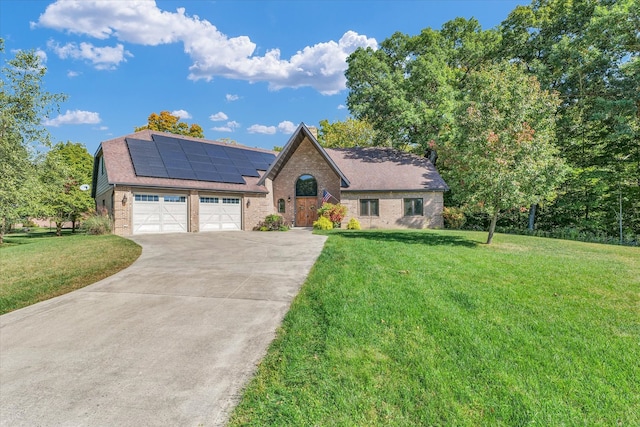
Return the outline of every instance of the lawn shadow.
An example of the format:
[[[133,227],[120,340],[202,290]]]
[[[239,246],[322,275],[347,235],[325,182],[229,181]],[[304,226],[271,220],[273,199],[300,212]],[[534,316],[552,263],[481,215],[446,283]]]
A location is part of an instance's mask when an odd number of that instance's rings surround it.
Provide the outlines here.
[[[58,237],[55,230],[41,229],[37,229],[27,232],[11,232],[4,235],[4,239],[6,246],[26,244],[38,239]],[[76,231],[76,233],[72,233],[72,230],[63,228],[61,237],[85,234],[81,231]]]
[[[397,242],[409,244],[417,244],[433,246],[450,246],[475,247],[479,245],[479,243],[468,239],[462,236],[444,235],[429,232],[422,230],[412,230],[392,231],[388,230],[380,231],[365,230],[361,231],[337,231],[333,233],[348,239],[363,239],[375,241],[393,242]]]

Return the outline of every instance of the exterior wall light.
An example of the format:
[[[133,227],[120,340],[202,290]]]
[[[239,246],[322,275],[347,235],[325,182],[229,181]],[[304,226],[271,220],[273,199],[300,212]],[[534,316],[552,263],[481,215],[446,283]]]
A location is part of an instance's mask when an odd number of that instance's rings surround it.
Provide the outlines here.
[[[126,204],[128,200],[127,195],[125,194],[122,199],[122,205],[126,205]]]

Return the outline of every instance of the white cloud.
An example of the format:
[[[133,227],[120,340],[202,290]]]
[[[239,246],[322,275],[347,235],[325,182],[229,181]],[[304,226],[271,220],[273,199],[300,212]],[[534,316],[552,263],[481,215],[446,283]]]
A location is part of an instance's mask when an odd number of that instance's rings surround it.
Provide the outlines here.
[[[239,96],[234,94],[226,94],[226,99],[228,102],[232,102],[238,100],[239,98]]]
[[[125,56],[133,56],[130,52],[125,50],[122,44],[118,44],[114,47],[97,47],[89,43],[82,43],[78,44],[71,42],[62,46],[51,40],[46,45],[62,59],[80,59],[89,61],[97,70],[110,70],[114,69],[122,62],[126,62]]]
[[[57,127],[61,125],[74,124],[97,124],[101,122],[99,115],[99,113],[80,110],[72,110],[74,111],[67,110],[65,114],[59,115],[55,118],[51,119],[44,119],[43,124],[47,126]]]
[[[181,119],[190,119],[192,118],[191,114],[186,111],[187,110],[175,110],[171,112],[171,115],[179,117]]]
[[[228,117],[224,112],[220,111],[220,112],[210,115],[209,118],[212,121],[223,121],[228,119]]]
[[[251,126],[246,130],[250,133],[269,134],[275,134],[276,132],[276,127],[274,126],[268,126],[256,124],[255,124]]]
[[[236,121],[231,121],[227,122],[226,126],[214,127],[210,129],[212,130],[222,132],[234,132],[240,125],[241,124]]]
[[[69,70],[67,73],[67,77],[72,78],[76,77],[80,75],[80,73],[72,70]]]
[[[46,52],[40,49],[37,49],[35,52],[36,56],[39,58],[41,63],[43,64],[47,62],[47,56]]]
[[[341,104],[339,105],[338,105],[337,109],[340,110],[346,109],[347,107],[345,105]]]
[[[175,13],[159,9],[155,2],[137,1],[124,2],[93,0],[81,1],[59,0],[49,5],[33,26],[40,26],[104,40],[114,38],[122,42],[151,46],[173,43],[182,43],[185,51],[192,59],[189,78],[193,80],[204,79],[208,81],[217,76],[254,82],[268,82],[270,89],[277,90],[287,87],[294,88],[310,86],[324,94],[334,94],[345,89],[345,81],[346,57],[358,47],[378,48],[376,40],[349,30],[336,42],[332,40],[305,47],[288,59],[283,59],[278,48],[269,49],[263,56],[255,55],[256,45],[248,36],[228,37],[207,20],[187,15],[184,8],[178,8]]]
[[[289,121],[284,121],[279,123],[277,127],[279,132],[286,134],[292,134],[297,128],[297,127],[293,122]]]

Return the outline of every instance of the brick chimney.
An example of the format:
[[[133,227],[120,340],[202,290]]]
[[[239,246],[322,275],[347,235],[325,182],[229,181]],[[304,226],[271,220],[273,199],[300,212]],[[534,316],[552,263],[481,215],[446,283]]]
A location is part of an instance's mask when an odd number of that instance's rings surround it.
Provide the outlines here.
[[[307,127],[310,132],[314,137],[317,141],[318,137],[318,131],[317,127],[313,126],[309,126]]]

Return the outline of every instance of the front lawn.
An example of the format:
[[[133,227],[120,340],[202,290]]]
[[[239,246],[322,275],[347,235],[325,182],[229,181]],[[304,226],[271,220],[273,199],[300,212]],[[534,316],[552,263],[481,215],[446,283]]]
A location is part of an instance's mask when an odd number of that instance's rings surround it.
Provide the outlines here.
[[[0,314],[8,312],[80,288],[116,273],[129,265],[138,258],[142,248],[133,242],[114,235],[95,236],[66,233],[61,237],[56,237],[54,232],[39,230],[28,234],[10,234],[5,236],[5,243],[0,246]]]
[[[640,425],[640,249],[520,236],[496,235],[493,245],[485,246],[486,233],[439,231],[364,231],[331,233],[319,259],[294,303],[258,371],[232,416],[230,425],[455,425],[459,426],[578,425]]]

